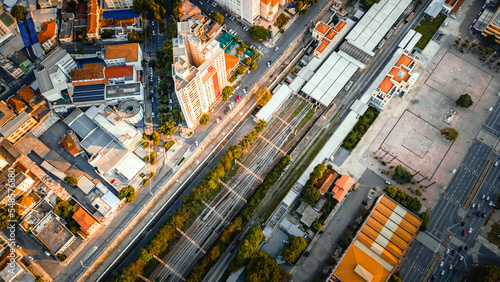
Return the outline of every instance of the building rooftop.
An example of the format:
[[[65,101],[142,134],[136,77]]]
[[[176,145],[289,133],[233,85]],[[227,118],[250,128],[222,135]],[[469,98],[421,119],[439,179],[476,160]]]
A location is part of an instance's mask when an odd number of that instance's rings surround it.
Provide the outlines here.
[[[89,0],[91,1],[88,1],[87,28],[87,33],[93,34],[97,34],[98,30],[98,10],[99,8],[97,3],[96,0]]]
[[[336,199],[340,204],[347,193],[352,187],[355,183],[354,179],[353,179],[349,176],[350,175],[344,174],[336,181],[335,186],[332,191],[334,193],[332,198]]]
[[[138,101],[134,100],[125,100],[118,105],[117,112],[122,118],[130,118],[135,116],[142,110],[140,105]]]
[[[135,12],[134,9],[122,9],[120,10],[108,10],[102,11],[102,18],[105,19],[125,19],[136,18],[140,17],[140,14]]]
[[[134,179],[146,166],[147,165],[142,159],[135,155],[135,154],[132,153],[128,155],[116,166],[115,170],[123,176],[128,180],[130,181]]]
[[[316,25],[315,30],[318,32],[322,34],[327,34],[325,33],[329,30],[329,26],[323,23],[324,22],[320,22]]]
[[[98,82],[102,82],[102,80],[96,80],[94,84],[82,85],[78,85],[74,86],[71,96],[73,103],[87,104],[91,104],[105,101],[105,85]]]
[[[128,43],[130,44],[116,45],[106,46],[105,48],[104,55],[104,59],[106,60],[121,59],[125,58],[126,62],[136,62],[138,59],[138,47],[139,47],[138,43]]]
[[[22,110],[23,111],[26,106],[26,104],[19,98],[15,96],[11,96],[7,101],[7,103],[15,112],[19,114]]]
[[[313,208],[311,206],[307,205],[305,209],[302,213],[301,222],[310,227],[316,219],[317,220],[321,215],[321,214]]]
[[[135,99],[142,100],[142,96],[141,89],[142,85],[138,82],[136,83],[119,84],[111,85],[107,85],[106,88],[106,99],[114,99],[126,97],[133,98],[138,97]]]
[[[179,11],[181,14],[180,21],[184,21],[184,20],[188,19],[194,15],[202,13],[201,12],[201,11],[198,7],[194,5],[190,2],[186,0],[182,1]]]
[[[97,223],[98,222],[83,209],[84,208],[78,207],[72,217],[79,225],[81,230],[86,234],[88,234],[89,230],[93,225]]]
[[[127,76],[131,76],[134,74],[134,70],[133,66],[129,66],[124,65],[120,66],[111,66],[104,68],[104,70],[105,78],[109,79],[110,78],[119,78]]]
[[[15,116],[15,114],[7,105],[4,101],[0,101],[0,128],[6,123],[10,120]]]
[[[74,156],[78,154],[82,151],[82,149],[77,138],[73,132],[69,132],[62,140],[61,139],[60,146],[72,155]]]
[[[8,137],[25,123],[32,118],[30,115],[25,112],[22,112],[22,113],[13,119],[8,123],[0,130],[0,134],[5,137]]]
[[[101,79],[101,80],[105,78],[104,73],[104,67],[85,67],[87,68],[75,69],[71,70],[71,81],[90,80],[94,80]]]
[[[35,92],[28,86],[24,86],[24,87],[20,89],[17,93],[23,100],[27,103],[31,102],[35,97]]]
[[[322,178],[318,180],[318,181],[315,186],[315,187],[319,189],[321,194],[324,195],[332,185],[338,177],[338,173],[333,170],[329,169],[327,169],[323,174]]]
[[[53,38],[56,34],[57,25],[57,21],[53,20],[55,21],[44,22],[42,25],[42,29],[37,35],[39,43],[43,45],[44,43]]]
[[[348,249],[331,275],[343,281],[363,282],[368,281],[386,281],[403,255],[408,246],[421,223],[421,220],[403,207],[388,197],[383,194],[378,200],[375,206]]]
[[[65,227],[56,217],[56,215],[51,212],[34,228],[34,232],[39,240],[54,254],[59,253],[64,246],[75,239],[75,237],[72,232]]]

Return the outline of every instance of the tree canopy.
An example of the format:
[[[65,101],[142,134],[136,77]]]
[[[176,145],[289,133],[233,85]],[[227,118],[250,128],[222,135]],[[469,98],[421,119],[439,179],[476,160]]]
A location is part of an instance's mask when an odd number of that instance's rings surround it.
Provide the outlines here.
[[[255,25],[250,27],[249,31],[248,31],[250,35],[252,40],[257,42],[267,40],[270,35],[270,34],[269,30],[261,26]]]
[[[224,16],[218,12],[215,11],[210,14],[210,18],[215,21],[222,25],[224,22]]]
[[[27,11],[25,7],[21,5],[14,5],[11,10],[11,15],[18,21],[22,21],[26,15],[27,13]]]
[[[419,214],[419,216],[422,220],[422,225],[421,223],[420,229],[421,231],[425,231],[430,222],[430,217],[428,213],[424,212],[423,212]]]
[[[361,4],[367,8],[372,6],[374,4],[380,2],[380,0],[361,0]]]
[[[72,186],[76,186],[78,184],[78,180],[75,177],[71,176],[66,176],[64,179],[64,181],[68,184]]]
[[[257,226],[252,228],[242,244],[235,258],[235,262],[238,268],[244,265],[248,259],[250,259],[257,249],[259,245],[265,238],[260,227]]]
[[[9,220],[12,220],[11,216],[9,213],[9,207],[6,205],[2,205],[4,204],[0,205],[0,230],[5,228],[5,227],[9,226]]]
[[[270,282],[275,282],[279,281],[279,277],[280,273],[279,267],[275,260],[274,260],[266,253],[259,251],[253,255],[246,267],[245,274],[245,282],[259,282],[263,281]]]
[[[302,10],[303,6],[303,2],[301,1],[296,1],[295,4],[295,10],[298,11]]]
[[[294,263],[299,257],[303,250],[304,251],[307,246],[307,243],[303,237],[299,237],[295,236],[289,239],[289,243],[283,248],[282,253],[284,259],[292,263]]]
[[[457,106],[465,108],[469,108],[473,103],[471,96],[469,94],[465,93],[466,94],[462,94],[456,101],[456,104]]]
[[[445,139],[450,140],[448,141],[453,141],[457,139],[459,135],[459,134],[454,128],[448,127],[446,127],[441,130],[441,135],[445,137]]]
[[[62,200],[59,198],[57,199],[59,199],[58,203],[54,206],[54,210],[53,210],[55,214],[65,219],[71,218],[74,212],[73,211],[74,207],[66,200]]]
[[[478,282],[494,282],[499,280],[500,278],[500,267],[496,265],[492,264],[486,264],[481,264],[475,267],[475,271],[473,279],[473,281]]]
[[[318,189],[314,187],[311,185],[306,185],[303,189],[301,195],[301,201],[311,206],[314,206],[319,199],[321,195]]]
[[[166,36],[170,39],[171,39],[177,36],[177,25],[173,23],[171,23],[166,26]]]
[[[125,203],[131,203],[135,201],[136,196],[137,192],[135,190],[133,186],[129,185],[120,190],[118,194],[119,199],[127,198],[126,199]]]
[[[163,123],[159,126],[159,131],[164,134],[168,136],[169,136],[173,135],[176,129],[175,128],[175,124],[177,124],[173,121],[167,121]]]
[[[226,101],[233,95],[234,88],[231,86],[227,86],[223,88],[222,93],[223,100]]]
[[[208,122],[210,118],[210,116],[209,115],[205,113],[205,114],[202,115],[200,119],[200,124],[202,125],[206,125]]]
[[[261,107],[266,105],[268,101],[272,98],[271,92],[266,88],[262,88],[255,92],[255,98],[258,102],[258,106],[259,104]]]
[[[398,182],[401,183],[409,183],[411,182],[413,178],[412,174],[405,169],[405,168],[400,165],[397,165],[395,169],[395,174],[393,175],[393,179]]]

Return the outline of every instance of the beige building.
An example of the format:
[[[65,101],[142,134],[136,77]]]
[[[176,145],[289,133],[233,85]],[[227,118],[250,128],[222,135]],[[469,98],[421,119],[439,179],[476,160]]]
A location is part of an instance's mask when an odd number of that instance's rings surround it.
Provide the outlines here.
[[[106,4],[107,9],[129,9],[133,8],[133,1],[131,0],[104,0],[105,6]]]
[[[500,44],[500,7],[499,7],[493,16],[488,24],[484,29],[482,33],[483,37],[484,36],[494,35],[496,43]]]
[[[199,14],[187,21],[178,22],[178,37],[173,39],[173,45],[174,61],[172,66],[175,89],[180,105],[188,127],[191,128],[196,124],[201,115],[207,112],[219,98],[224,87],[228,84],[227,79],[227,69],[224,50],[220,46],[218,41],[213,38],[221,31],[221,26],[209,19]]]
[[[22,113],[2,127],[0,131],[0,135],[1,135],[11,143],[14,144],[18,141],[26,134],[38,124],[38,122],[26,112],[22,112]]]

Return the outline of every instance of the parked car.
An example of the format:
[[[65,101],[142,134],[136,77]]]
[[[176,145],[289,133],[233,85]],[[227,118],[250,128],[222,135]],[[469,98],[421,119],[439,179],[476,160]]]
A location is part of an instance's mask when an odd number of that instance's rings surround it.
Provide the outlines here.
[[[276,47],[274,50],[276,53],[279,49],[279,47]]]
[[[391,185],[391,183],[390,182],[386,180],[385,183],[387,185]]]
[[[51,254],[47,251],[45,251],[45,255],[50,256]]]
[[[34,260],[33,257],[28,255],[29,256],[27,256],[29,260],[33,261]]]
[[[473,230],[473,228],[469,228],[468,233],[471,234]]]
[[[444,263],[444,261],[442,261],[439,263],[439,267],[443,267]]]

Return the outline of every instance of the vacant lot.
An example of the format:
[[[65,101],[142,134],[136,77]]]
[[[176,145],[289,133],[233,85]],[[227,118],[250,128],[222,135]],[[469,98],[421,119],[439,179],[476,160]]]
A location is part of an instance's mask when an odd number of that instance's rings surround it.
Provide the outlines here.
[[[446,18],[443,14],[439,14],[435,19],[431,21],[430,19],[424,20],[423,19],[415,29],[415,31],[416,31],[422,34],[422,35],[421,39],[417,42],[416,47],[417,47],[423,50],[430,41],[436,32],[442,24]]]

